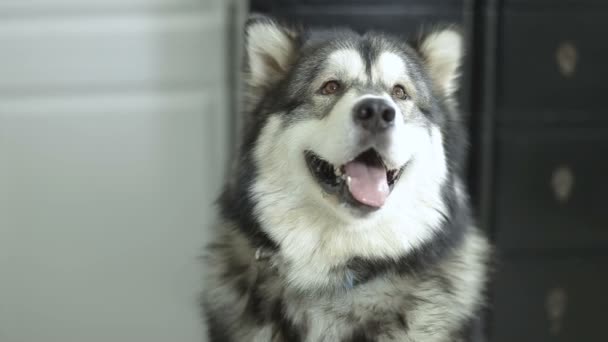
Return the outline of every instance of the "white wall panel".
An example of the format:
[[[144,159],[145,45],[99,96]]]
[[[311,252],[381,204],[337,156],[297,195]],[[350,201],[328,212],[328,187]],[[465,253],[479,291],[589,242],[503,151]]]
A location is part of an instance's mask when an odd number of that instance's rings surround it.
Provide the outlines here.
[[[53,17],[0,20],[0,45],[2,49],[0,56],[0,94],[27,91],[79,91],[84,88],[147,87],[182,85],[197,86],[203,84],[217,84],[223,75],[223,45],[226,37],[223,21],[224,17],[221,11],[193,13],[142,15],[133,14],[116,16]]]
[[[66,100],[66,104],[38,102],[38,108],[24,106],[10,114],[0,115],[0,242],[0,269],[3,273],[0,288],[0,332],[5,335],[3,341],[201,341],[201,327],[196,298],[200,289],[200,265],[197,259],[205,239],[205,225],[213,215],[211,204],[217,192],[224,157],[226,124],[221,117],[205,114],[219,112],[218,105],[208,98],[176,95],[167,97],[120,99],[110,105],[91,97],[89,105],[83,100]]]

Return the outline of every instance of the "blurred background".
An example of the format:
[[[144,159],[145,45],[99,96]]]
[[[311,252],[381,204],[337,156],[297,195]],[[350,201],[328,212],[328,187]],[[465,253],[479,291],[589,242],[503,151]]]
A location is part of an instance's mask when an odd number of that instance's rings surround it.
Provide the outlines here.
[[[5,0],[0,3],[0,342],[141,341],[205,341],[197,302],[203,276],[199,257],[215,215],[211,205],[218,193],[236,139],[239,53],[242,23],[249,10],[265,13],[310,26],[347,25],[358,31],[376,29],[407,37],[436,24],[456,23],[462,26],[468,43],[460,99],[471,134],[469,183],[480,224],[497,246],[496,269],[483,322],[484,337],[490,341],[606,341],[603,324],[608,310],[608,210],[606,204],[608,165],[608,116],[603,102],[608,70],[608,2],[600,0],[235,0]]]

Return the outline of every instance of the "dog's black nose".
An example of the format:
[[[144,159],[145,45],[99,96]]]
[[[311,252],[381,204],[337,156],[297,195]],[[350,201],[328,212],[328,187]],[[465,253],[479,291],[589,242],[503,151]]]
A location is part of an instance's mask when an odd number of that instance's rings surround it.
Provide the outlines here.
[[[373,133],[378,133],[386,130],[394,125],[395,117],[395,110],[393,106],[384,99],[375,98],[363,100],[356,105],[353,110],[354,121],[363,128]]]

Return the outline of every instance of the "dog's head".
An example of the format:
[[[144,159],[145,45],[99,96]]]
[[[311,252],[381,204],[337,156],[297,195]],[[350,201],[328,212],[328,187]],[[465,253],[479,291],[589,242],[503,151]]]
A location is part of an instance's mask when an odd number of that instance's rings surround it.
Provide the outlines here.
[[[324,226],[318,234],[326,234],[328,230],[373,231],[388,237],[395,231],[405,230],[410,244],[423,239],[444,219],[446,206],[443,189],[448,181],[450,152],[456,143],[445,138],[447,133],[459,119],[455,111],[453,98],[456,88],[463,43],[459,32],[450,28],[429,33],[413,44],[386,35],[372,33],[361,35],[345,30],[321,31],[296,31],[266,17],[255,16],[249,20],[246,27],[245,62],[246,130],[242,158],[250,164],[241,166],[241,176],[247,173],[248,181],[240,184],[247,189],[243,196],[252,202],[252,215],[258,219],[263,231],[277,241],[284,241],[301,226],[314,237],[313,226]],[[397,245],[393,254],[400,252]]]

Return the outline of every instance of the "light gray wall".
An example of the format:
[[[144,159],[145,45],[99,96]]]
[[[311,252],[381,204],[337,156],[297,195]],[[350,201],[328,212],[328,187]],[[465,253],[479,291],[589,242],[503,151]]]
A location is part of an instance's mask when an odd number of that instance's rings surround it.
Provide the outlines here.
[[[112,0],[94,1],[72,0],[5,0],[0,3],[0,342],[203,341],[197,301],[202,275],[201,262],[197,259],[207,238],[206,228],[214,215],[211,205],[222,182],[233,123],[226,106],[227,72],[228,0]]]

